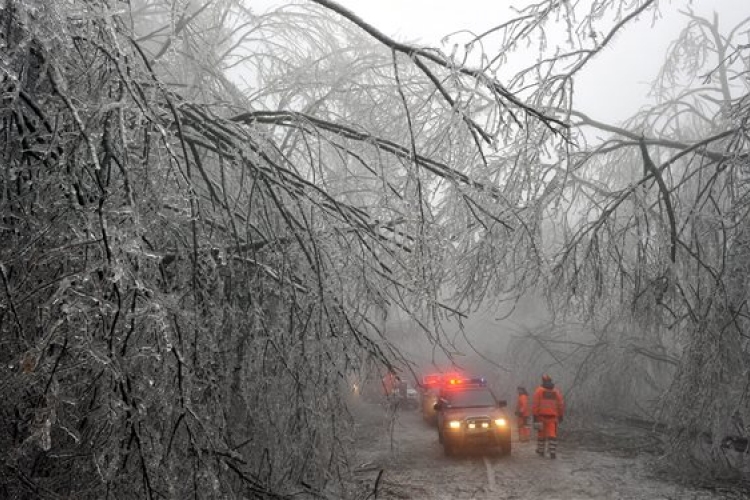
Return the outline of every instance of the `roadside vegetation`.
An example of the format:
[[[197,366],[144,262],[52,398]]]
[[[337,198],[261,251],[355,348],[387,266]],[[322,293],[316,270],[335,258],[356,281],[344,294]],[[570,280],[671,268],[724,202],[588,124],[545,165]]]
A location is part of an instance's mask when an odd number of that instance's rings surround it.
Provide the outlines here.
[[[653,89],[654,103],[623,124],[609,124],[575,110],[576,76],[638,17],[680,7],[654,0],[587,2],[542,1],[519,11],[516,18],[457,46],[452,54],[394,40],[331,0],[288,3],[268,13],[255,12],[240,0],[201,2],[170,0],[2,0],[0,18],[0,496],[11,498],[282,498],[294,495],[345,497],[350,493],[352,420],[342,397],[362,370],[402,370],[410,363],[384,330],[390,316],[407,317],[434,347],[449,356],[456,347],[444,325],[465,319],[478,307],[506,307],[530,296],[541,297],[549,323],[516,339],[512,347],[518,375],[552,369],[578,408],[595,413],[626,411],[666,426],[675,463],[725,477],[737,477],[743,466],[719,447],[724,435],[748,436],[748,286],[750,232],[748,213],[749,19],[707,19],[685,14],[686,29],[672,47]],[[527,42],[540,49],[537,58],[509,75],[505,69]],[[564,20],[564,45],[546,34]]]

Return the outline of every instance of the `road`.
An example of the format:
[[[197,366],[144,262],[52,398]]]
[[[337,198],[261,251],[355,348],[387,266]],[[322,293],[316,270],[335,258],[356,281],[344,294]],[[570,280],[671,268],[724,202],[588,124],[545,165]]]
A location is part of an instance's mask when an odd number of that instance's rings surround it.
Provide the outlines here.
[[[739,497],[662,481],[651,473],[654,456],[633,454],[629,456],[589,450],[579,446],[566,447],[566,441],[561,439],[557,461],[537,456],[534,452],[534,443],[514,443],[513,453],[508,457],[470,453],[454,458],[445,457],[437,439],[436,430],[423,422],[418,411],[399,411],[394,421],[378,404],[361,404],[353,412],[358,427],[357,450],[358,476],[362,485],[370,494],[369,499],[499,499],[529,500],[646,499],[715,500]]]

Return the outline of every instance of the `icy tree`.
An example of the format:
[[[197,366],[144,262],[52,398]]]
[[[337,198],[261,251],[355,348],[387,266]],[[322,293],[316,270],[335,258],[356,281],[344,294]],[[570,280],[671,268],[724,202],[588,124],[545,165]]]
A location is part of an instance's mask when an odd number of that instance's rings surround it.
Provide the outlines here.
[[[341,400],[349,373],[371,362],[390,368],[401,356],[380,334],[384,314],[397,309],[415,318],[436,343],[444,345],[439,321],[476,301],[495,268],[483,267],[490,252],[495,263],[521,258],[520,249],[535,238],[493,171],[489,154],[533,122],[537,133],[553,136],[565,131],[563,124],[519,100],[488,72],[467,66],[440,52],[395,42],[333,3],[299,4],[259,17],[235,0],[196,4],[156,0],[123,2],[6,0],[2,9],[2,170],[0,174],[0,322],[1,402],[2,496],[103,498],[276,497],[297,493],[347,495],[349,419]],[[466,300],[454,307],[442,291],[451,282]]]
[[[435,345],[452,350],[440,323],[480,304],[512,302],[527,293],[549,292],[551,310],[590,319],[601,346],[621,346],[615,333],[636,331],[637,319],[645,320],[629,351],[669,367],[655,385],[674,377],[666,419],[677,429],[700,433],[702,421],[720,428],[745,411],[740,375],[745,369],[743,191],[747,105],[740,56],[748,51],[697,20],[684,39],[704,48],[695,36],[717,36],[713,62],[696,50],[676,51],[663,77],[710,72],[729,92],[717,98],[688,90],[616,130],[573,111],[574,76],[632,19],[654,7],[656,2],[591,2],[587,11],[567,2],[542,2],[450,54],[393,40],[332,1],[295,3],[260,16],[235,0],[195,4],[187,1],[5,0],[2,10],[0,224],[0,396],[2,496],[276,498],[296,494],[347,496],[349,421],[341,397],[351,373],[373,363],[388,369],[404,359],[381,333],[384,316],[395,311],[413,318]],[[557,19],[569,26],[571,52],[543,43],[539,62],[513,79],[502,70],[513,50]],[[580,129],[593,126],[615,133],[611,142],[589,146]],[[630,364],[640,377],[651,368]],[[504,42],[490,47],[492,35]]]
[[[539,109],[558,107],[571,119],[570,149],[547,167],[555,173],[545,188],[557,193],[538,207],[550,216],[541,233],[548,269],[545,288],[554,320],[546,330],[533,332],[515,348],[538,366],[559,371],[581,410],[659,419],[673,432],[672,451],[687,451],[709,438],[715,448],[727,434],[747,435],[750,415],[748,405],[747,225],[748,167],[748,47],[745,41],[750,19],[725,21],[733,23],[723,29],[716,17],[709,20],[684,12],[685,28],[669,49],[664,65],[652,87],[653,102],[623,124],[606,123],[575,110],[575,76],[592,57],[606,57],[601,52],[634,17],[652,15],[658,29],[658,1],[636,2],[593,2],[572,6],[566,3],[543,2],[521,12],[518,19],[501,29],[509,51],[523,34],[548,27],[552,18],[564,17],[569,23],[565,45],[543,44],[538,61],[517,76]],[[722,453],[706,455],[718,466],[725,462]]]

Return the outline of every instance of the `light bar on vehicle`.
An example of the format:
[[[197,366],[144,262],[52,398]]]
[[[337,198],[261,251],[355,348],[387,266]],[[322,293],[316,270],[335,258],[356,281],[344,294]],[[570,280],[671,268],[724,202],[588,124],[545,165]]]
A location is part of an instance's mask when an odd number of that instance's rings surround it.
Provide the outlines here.
[[[461,382],[466,385],[478,386],[482,386],[483,387],[487,385],[487,380],[483,377],[475,377],[477,378],[473,378],[465,379]]]

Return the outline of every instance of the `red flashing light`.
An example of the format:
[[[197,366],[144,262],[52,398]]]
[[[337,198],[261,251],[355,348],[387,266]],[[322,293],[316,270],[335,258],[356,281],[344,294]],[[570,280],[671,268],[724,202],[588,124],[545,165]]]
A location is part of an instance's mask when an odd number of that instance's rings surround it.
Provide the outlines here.
[[[436,374],[430,374],[432,375],[427,375],[423,377],[423,385],[427,387],[435,387],[441,385],[442,381],[442,375]]]
[[[469,379],[457,372],[452,372],[444,374],[429,374],[422,377],[422,385],[427,388],[465,385]]]

